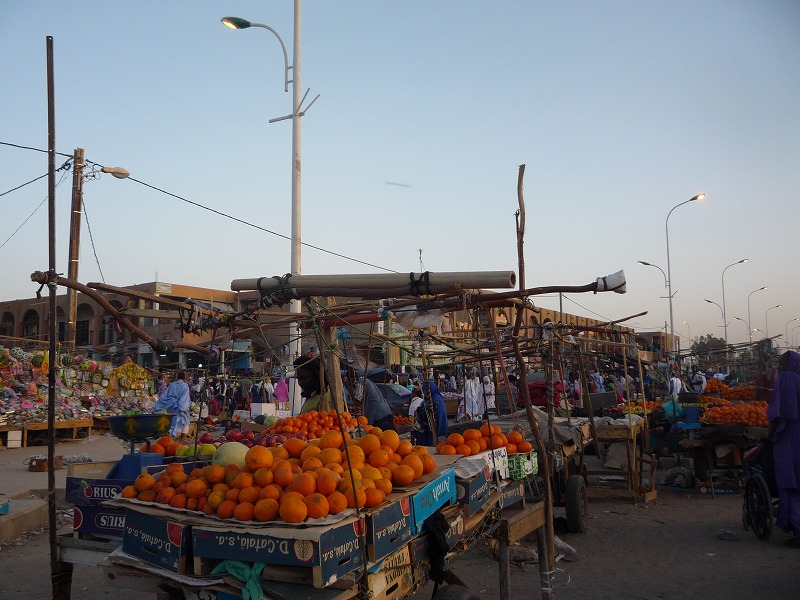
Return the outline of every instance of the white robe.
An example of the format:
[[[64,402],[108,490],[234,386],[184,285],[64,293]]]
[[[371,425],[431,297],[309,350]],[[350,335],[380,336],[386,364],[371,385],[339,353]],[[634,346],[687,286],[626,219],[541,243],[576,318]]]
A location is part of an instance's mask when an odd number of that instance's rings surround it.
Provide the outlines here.
[[[468,420],[482,419],[485,412],[485,406],[483,394],[482,383],[477,377],[470,378],[465,381],[465,392],[464,390],[466,416]]]

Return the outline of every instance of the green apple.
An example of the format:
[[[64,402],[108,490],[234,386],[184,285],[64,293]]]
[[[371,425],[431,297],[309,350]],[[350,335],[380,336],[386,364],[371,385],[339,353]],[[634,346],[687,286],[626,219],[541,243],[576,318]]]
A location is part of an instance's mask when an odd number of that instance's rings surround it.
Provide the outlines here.
[[[201,455],[212,455],[216,453],[217,447],[209,443],[210,444],[205,444],[199,447],[198,454]]]
[[[187,456],[188,446],[184,445],[182,445],[176,450],[175,455],[178,456]]]

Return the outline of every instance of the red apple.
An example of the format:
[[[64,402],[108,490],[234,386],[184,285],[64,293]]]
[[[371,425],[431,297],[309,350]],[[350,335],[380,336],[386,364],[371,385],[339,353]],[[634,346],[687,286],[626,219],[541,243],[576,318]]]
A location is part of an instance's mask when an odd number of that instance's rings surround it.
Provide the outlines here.
[[[226,436],[228,440],[233,441],[240,442],[243,436],[241,431],[237,429],[233,429],[226,432]]]
[[[199,438],[199,442],[202,444],[208,444],[213,442],[213,436],[208,432],[204,432]]]

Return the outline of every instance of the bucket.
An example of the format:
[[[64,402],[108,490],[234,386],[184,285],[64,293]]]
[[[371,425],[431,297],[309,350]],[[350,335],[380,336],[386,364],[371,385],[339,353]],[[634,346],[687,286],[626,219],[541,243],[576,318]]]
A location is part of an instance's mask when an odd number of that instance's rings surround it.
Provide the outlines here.
[[[8,499],[5,494],[0,493],[0,515],[4,515],[9,513],[10,504]]]
[[[700,411],[699,407],[693,406],[683,406],[684,412],[684,422],[693,424],[699,422]]]

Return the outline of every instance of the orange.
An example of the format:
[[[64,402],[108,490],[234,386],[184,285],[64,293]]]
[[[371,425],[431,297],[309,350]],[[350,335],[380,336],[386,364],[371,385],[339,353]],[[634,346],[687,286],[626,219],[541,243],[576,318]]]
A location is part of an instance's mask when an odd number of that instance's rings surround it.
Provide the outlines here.
[[[516,444],[510,443],[506,445],[507,453],[510,454],[514,454],[518,452]]]
[[[415,478],[415,472],[413,468],[407,465],[400,464],[392,473],[393,483],[399,486],[406,486],[412,483]]]
[[[230,500],[225,500],[217,507],[216,514],[218,518],[223,519],[229,519],[233,517],[234,511],[237,507],[237,503]]]
[[[369,488],[365,490],[365,507],[370,508],[375,507],[379,505],[384,501],[385,497],[384,492],[376,488]]]
[[[165,447],[164,455],[168,457],[175,456],[178,450],[181,446],[181,443],[174,442],[169,445]]]
[[[433,472],[436,467],[436,463],[434,458],[430,454],[426,454],[421,457],[423,464],[423,474],[427,474]]]
[[[371,479],[366,479],[366,478],[361,480],[362,487],[365,489],[374,488],[376,487],[374,481]]]
[[[455,447],[464,444],[465,439],[462,435],[457,433],[452,433],[447,439],[447,443]]]
[[[533,448],[532,444],[526,441],[522,441],[518,443],[517,444],[517,451],[520,452],[525,453],[530,452],[534,449]]]
[[[122,493],[122,497],[131,499],[132,498],[136,498],[139,492],[134,485],[130,485],[123,488]]]
[[[380,435],[381,444],[388,446],[394,451],[398,449],[400,442],[400,438],[396,431],[392,430],[386,430]]]
[[[301,454],[300,457],[301,462],[304,462],[310,458],[318,457],[318,456],[322,451],[317,444],[309,443],[308,444]]]
[[[386,451],[390,459],[395,453],[394,450],[390,447],[384,444],[381,447],[382,450]]]
[[[134,484],[135,488],[140,492],[152,489],[156,482],[153,476],[147,473],[143,473],[136,477]]]
[[[198,510],[198,499],[196,498],[188,498],[186,501],[186,509],[194,511],[194,510]]]
[[[472,455],[479,453],[481,450],[479,442],[475,440],[470,439],[465,441],[465,445],[470,448],[471,454]]]
[[[152,489],[157,493],[158,493],[166,487],[171,487],[171,481],[169,475],[164,474],[159,476],[155,484]]]
[[[316,479],[311,475],[306,472],[295,477],[293,482],[286,489],[291,492],[297,492],[304,496],[312,494],[316,491]]]
[[[452,455],[456,454],[456,450],[455,447],[449,444],[445,444],[439,447],[439,454],[444,455]]]
[[[182,470],[175,471],[169,474],[170,479],[173,487],[178,487],[184,483],[188,480],[188,475]]]
[[[273,472],[268,468],[260,468],[253,473],[253,478],[254,484],[263,487],[267,486],[273,482]]]
[[[505,446],[506,442],[503,437],[498,434],[493,434],[491,437],[490,448],[495,449],[501,448]]]
[[[330,508],[329,503],[326,496],[320,493],[314,493],[305,497],[304,501],[306,505],[308,518],[323,518],[328,516]]]
[[[244,472],[240,472],[236,477],[233,482],[233,487],[241,489],[252,486],[253,484],[253,478],[252,474]]]
[[[342,453],[338,448],[324,448],[316,457],[325,465],[330,463],[334,463],[341,464],[343,460]]]
[[[277,469],[273,474],[274,478],[274,483],[282,487],[286,487],[290,485],[294,479],[294,474],[290,466],[282,466]]]
[[[361,470],[362,479],[369,479],[374,480],[382,477],[382,473],[380,472],[378,468],[368,465]]]
[[[345,461],[348,461],[353,464],[364,463],[366,458],[364,451],[361,447],[357,445],[353,445],[348,447],[344,453],[343,452]],[[378,444],[378,449],[380,446]]]
[[[412,454],[416,454],[420,455],[429,453],[427,447],[423,446],[414,446],[412,449]]]
[[[236,502],[238,502],[239,495],[241,490],[238,488],[233,487],[225,493],[226,500],[230,500]]]
[[[343,442],[343,438],[341,433],[336,431],[327,431],[319,440],[319,447],[324,450],[329,448],[333,449],[337,449],[341,447]]]
[[[157,444],[165,448],[166,448],[172,444],[176,441],[171,437],[168,435],[164,435],[166,436],[163,436],[157,440]]]
[[[398,446],[394,451],[402,457],[403,457],[411,453],[413,446],[409,440],[401,440],[398,445]]]
[[[205,479],[210,483],[218,483],[224,481],[225,475],[225,469],[221,465],[213,464],[206,467],[204,475]]]
[[[392,485],[391,481],[385,478],[382,478],[375,480],[375,488],[383,492],[385,496],[390,494],[392,490]]]
[[[267,468],[271,466],[274,461],[274,456],[266,447],[260,446],[252,446],[247,452],[245,456],[245,461],[246,469],[251,472],[254,472],[260,468]]]
[[[175,508],[186,508],[187,502],[187,498],[185,494],[175,494],[169,504]]]
[[[391,481],[393,469],[397,467],[397,464],[393,462],[389,462],[386,467],[381,467],[378,469],[384,479]]]
[[[347,498],[341,492],[335,491],[327,496],[327,498],[329,505],[329,514],[337,514],[347,509]]]
[[[307,442],[303,440],[296,438],[288,438],[283,444],[283,446],[288,453],[290,458],[299,458],[307,446]]]
[[[369,464],[375,467],[380,467],[384,466],[388,463],[390,459],[389,455],[386,451],[381,448],[379,448],[370,453],[368,460]]]
[[[263,522],[275,520],[279,513],[279,502],[275,499],[269,498],[265,498],[258,501],[255,505],[253,511],[253,518],[258,521]]]
[[[202,469],[198,467],[196,467],[190,472],[189,477],[191,479],[195,479],[201,477],[203,473]]]
[[[299,523],[304,522],[308,514],[308,509],[302,497],[287,494],[281,499],[279,509],[279,514],[282,520],[291,523]]]
[[[326,462],[325,467],[336,473],[340,474],[344,472],[344,469],[340,463],[330,462],[332,463],[327,463]]]
[[[208,504],[215,512],[220,504],[225,501],[225,493],[216,491],[210,494],[207,499]]]
[[[238,500],[240,503],[244,502],[248,502],[254,504],[259,499],[260,495],[260,490],[255,487],[247,487],[242,489],[239,493]]]
[[[169,463],[164,470],[164,473],[169,474],[173,473],[174,472],[182,471],[184,470],[182,464],[183,463]]]
[[[372,427],[369,429],[369,433],[378,437],[382,436],[383,430],[378,427]]]
[[[213,491],[220,491],[224,494],[225,493],[230,489],[228,485],[224,483],[218,483],[213,485],[212,490]]]
[[[194,498],[205,497],[206,490],[209,488],[205,480],[201,479],[195,479],[187,483],[186,494],[189,498]]]
[[[364,508],[366,501],[366,490],[359,483],[359,485],[351,487],[345,491],[343,493],[347,500],[347,506],[350,508]]]
[[[365,456],[367,456],[372,452],[380,448],[381,446],[381,439],[377,436],[371,433],[364,436],[358,441],[358,445],[364,452]]]
[[[249,521],[253,520],[254,514],[254,510],[255,506],[250,502],[243,502],[238,504],[234,510],[233,516],[235,520],[244,521]]]
[[[469,456],[473,453],[471,449],[468,445],[464,444],[459,444],[459,445],[455,447],[456,454],[459,454],[463,456]]]
[[[301,467],[304,472],[314,469],[323,467],[323,463],[316,457],[312,457],[307,459],[303,462]]]
[[[175,489],[171,487],[164,487],[157,495],[155,501],[161,504],[169,504],[169,503],[175,495],[176,493]]]
[[[515,429],[510,432],[507,436],[509,443],[517,444],[523,440],[523,436],[519,431]]]
[[[278,486],[274,484],[269,485],[264,487],[259,494],[259,497],[263,499],[270,498],[277,500],[279,499],[282,493],[282,489]]]
[[[157,443],[153,443],[150,447],[150,452],[153,453],[158,453],[164,455],[166,450],[165,447]]]
[[[268,448],[268,449],[273,455],[275,459],[279,458],[285,460],[290,459],[289,453],[284,446],[276,446]]]
[[[488,438],[486,437],[481,437],[478,441],[479,446],[481,451],[484,451],[488,449]]]
[[[479,440],[482,436],[481,431],[473,428],[465,430],[463,434],[462,434],[465,441],[471,440],[475,440],[475,441]]]
[[[327,496],[336,490],[339,480],[333,473],[330,474],[322,475],[317,480],[316,488],[318,492]]]

